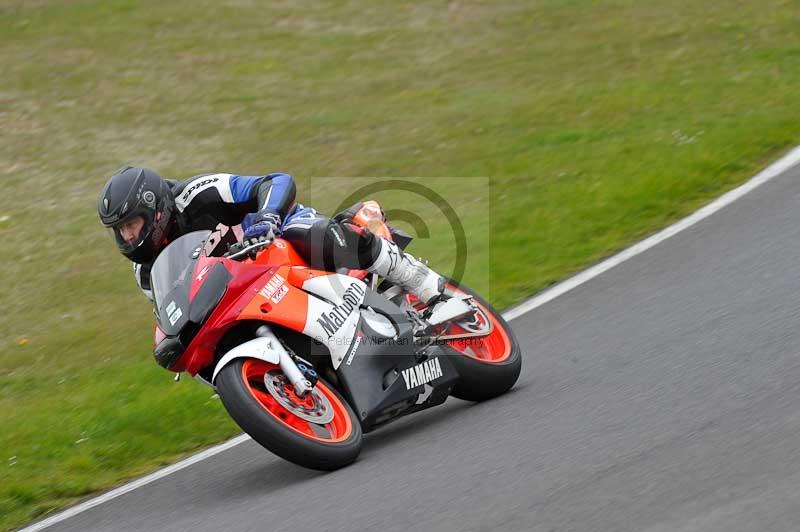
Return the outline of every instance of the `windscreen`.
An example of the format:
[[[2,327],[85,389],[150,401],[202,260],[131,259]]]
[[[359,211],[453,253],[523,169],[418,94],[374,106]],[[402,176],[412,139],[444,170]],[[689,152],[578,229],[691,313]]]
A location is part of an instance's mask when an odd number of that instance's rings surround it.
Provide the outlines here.
[[[212,231],[197,231],[183,236],[171,243],[159,256],[153,265],[150,273],[156,314],[162,330],[168,335],[176,335],[188,320],[188,306],[194,268],[197,260],[201,256],[203,245]]]

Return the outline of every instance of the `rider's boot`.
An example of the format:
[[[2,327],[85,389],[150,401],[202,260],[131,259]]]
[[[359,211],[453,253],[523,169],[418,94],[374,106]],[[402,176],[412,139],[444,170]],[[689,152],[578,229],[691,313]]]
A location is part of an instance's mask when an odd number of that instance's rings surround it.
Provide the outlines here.
[[[405,253],[392,241],[377,236],[376,240],[380,242],[380,250],[376,260],[368,270],[381,276],[415,296],[425,303],[430,303],[444,291],[445,282],[444,278],[429,268],[423,263],[410,255]]]

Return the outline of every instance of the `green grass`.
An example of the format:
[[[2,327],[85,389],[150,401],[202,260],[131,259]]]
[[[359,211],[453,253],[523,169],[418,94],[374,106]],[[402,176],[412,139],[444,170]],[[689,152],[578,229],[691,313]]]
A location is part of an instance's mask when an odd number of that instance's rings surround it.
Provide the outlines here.
[[[354,2],[220,0],[197,2],[11,0],[0,5],[0,234],[3,262],[0,283],[0,529],[5,530],[238,432],[209,389],[190,382],[174,383],[150,358],[151,313],[132,281],[129,264],[117,254],[95,218],[96,194],[111,172],[123,163],[144,163],[173,178],[211,170],[253,173],[288,170],[300,180],[302,198],[325,210],[333,208],[335,183],[317,188],[320,176],[445,176],[490,178],[465,182],[469,192],[451,193],[471,236],[491,228],[491,240],[471,239],[469,263],[489,266],[469,269],[467,279],[504,308],[685,214],[759,170],[800,139],[800,10],[789,0],[606,0]],[[440,268],[452,259],[448,237],[435,233],[412,248]],[[492,207],[488,217],[476,208],[488,194]]]

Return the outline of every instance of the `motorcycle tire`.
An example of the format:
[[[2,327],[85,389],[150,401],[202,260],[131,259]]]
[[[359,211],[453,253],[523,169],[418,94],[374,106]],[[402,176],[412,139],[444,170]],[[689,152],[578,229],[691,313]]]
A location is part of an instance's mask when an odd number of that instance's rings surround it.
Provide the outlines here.
[[[221,401],[234,421],[257,442],[273,453],[291,462],[307,468],[326,471],[336,470],[353,462],[360,453],[362,442],[362,430],[358,419],[350,406],[334,388],[322,379],[318,381],[312,392],[303,397],[297,396],[277,365],[253,358],[235,359],[220,371],[215,382]]]
[[[487,400],[503,394],[513,387],[521,372],[522,358],[520,345],[512,329],[499,312],[490,304],[466,286],[455,281],[447,279],[447,289],[471,295],[482,310],[482,314],[492,322],[492,331],[487,337],[448,341],[445,347],[453,355],[449,358],[461,376],[451,392],[451,396],[464,400],[477,402]]]

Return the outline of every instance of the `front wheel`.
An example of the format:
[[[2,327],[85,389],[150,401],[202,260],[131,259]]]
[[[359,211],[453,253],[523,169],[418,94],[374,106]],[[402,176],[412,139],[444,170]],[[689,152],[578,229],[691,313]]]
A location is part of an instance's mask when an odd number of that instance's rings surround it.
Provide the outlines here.
[[[451,323],[443,337],[465,334],[476,334],[468,338],[445,340],[454,355],[451,359],[460,376],[458,383],[452,390],[451,395],[457,398],[470,401],[483,401],[503,394],[515,384],[520,374],[522,359],[520,345],[511,328],[499,312],[477,294],[467,287],[452,280],[447,280],[446,291],[451,292],[472,295],[479,310],[472,321]]]
[[[355,460],[361,450],[362,434],[360,424],[351,408],[336,390],[320,378],[313,390],[304,397],[296,396],[293,387],[277,365],[253,358],[236,359],[222,369],[216,379],[217,390],[224,406],[237,424],[257,442],[280,457],[304,467],[321,470],[333,470],[346,466]]]

